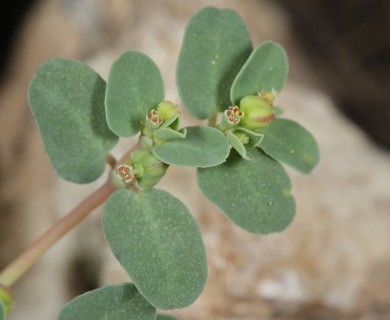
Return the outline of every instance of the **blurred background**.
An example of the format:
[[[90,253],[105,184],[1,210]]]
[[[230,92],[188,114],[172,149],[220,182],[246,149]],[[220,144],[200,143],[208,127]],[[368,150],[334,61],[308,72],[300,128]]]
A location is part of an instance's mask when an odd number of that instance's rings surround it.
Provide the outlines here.
[[[289,170],[298,211],[293,222],[283,233],[264,236],[252,235],[235,227],[201,195],[195,184],[195,175],[193,169],[171,168],[159,187],[167,189],[184,201],[200,224],[208,255],[209,277],[205,290],[193,306],[173,312],[183,319],[390,319],[390,107],[390,2],[385,0],[310,1],[306,0],[205,0],[193,1],[155,0],[14,0],[10,8],[1,10],[0,53],[0,270],[29,244],[72,208],[106,178],[84,186],[76,186],[57,178],[45,154],[26,100],[29,82],[40,64],[50,58],[65,57],[83,60],[106,78],[113,61],[125,50],[139,50],[150,56],[159,66],[166,84],[166,98],[180,104],[175,84],[175,67],[185,27],[190,17],[203,7],[209,5],[235,9],[246,22],[255,46],[265,40],[278,41],[286,48],[290,61],[290,73],[287,85],[278,98],[278,103],[286,110],[284,116],[296,120],[312,132],[319,144],[321,153],[320,164],[310,176],[302,176]],[[44,258],[12,288],[16,301],[11,320],[38,319],[44,320],[55,319],[63,304],[76,295],[99,286],[128,280],[104,242],[100,227],[100,214],[98,210],[47,253]],[[133,141],[124,141],[113,151],[119,153]],[[183,110],[186,123],[193,122]]]

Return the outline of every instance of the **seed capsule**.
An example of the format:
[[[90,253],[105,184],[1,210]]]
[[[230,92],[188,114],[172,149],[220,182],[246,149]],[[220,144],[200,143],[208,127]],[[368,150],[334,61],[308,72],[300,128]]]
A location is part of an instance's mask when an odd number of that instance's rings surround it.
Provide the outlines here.
[[[172,103],[168,101],[161,101],[157,107],[157,110],[161,117],[162,117],[163,121],[166,121],[174,116],[179,113],[177,106]]]
[[[248,96],[243,98],[240,102],[240,109],[244,114],[241,120],[241,126],[250,130],[256,130],[269,124],[273,120],[275,119],[275,115],[273,112],[272,108],[265,100],[258,96]]]

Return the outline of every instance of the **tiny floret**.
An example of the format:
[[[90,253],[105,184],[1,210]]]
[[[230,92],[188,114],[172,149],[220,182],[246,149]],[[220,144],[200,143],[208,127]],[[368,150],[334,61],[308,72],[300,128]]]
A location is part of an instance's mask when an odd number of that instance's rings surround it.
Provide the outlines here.
[[[147,114],[146,119],[146,120],[150,122],[152,125],[157,126],[161,125],[163,123],[163,119],[158,111],[154,109],[153,109]]]
[[[117,176],[124,182],[127,183],[129,183],[133,181],[135,177],[134,175],[134,171],[132,166],[124,164],[119,164],[116,169]]]
[[[241,112],[237,106],[230,106],[229,108],[225,110],[224,114],[229,124],[236,124],[240,122],[241,118],[244,114],[245,113]]]

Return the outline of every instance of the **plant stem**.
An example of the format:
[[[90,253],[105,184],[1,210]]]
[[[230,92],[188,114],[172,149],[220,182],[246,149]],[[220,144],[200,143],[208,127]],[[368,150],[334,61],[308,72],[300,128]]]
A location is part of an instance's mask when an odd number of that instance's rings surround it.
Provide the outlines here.
[[[218,113],[214,113],[208,120],[208,126],[215,127],[216,125]]]
[[[113,169],[117,162],[117,161],[113,155],[109,153],[106,158],[106,162],[111,168],[112,169]]]
[[[115,191],[115,187],[111,183],[109,179],[106,183],[86,198],[77,206],[56,224],[38,239],[12,262],[0,273],[0,284],[10,288],[27,270],[31,268],[44,253],[63,236],[85,218],[93,210],[99,206]]]

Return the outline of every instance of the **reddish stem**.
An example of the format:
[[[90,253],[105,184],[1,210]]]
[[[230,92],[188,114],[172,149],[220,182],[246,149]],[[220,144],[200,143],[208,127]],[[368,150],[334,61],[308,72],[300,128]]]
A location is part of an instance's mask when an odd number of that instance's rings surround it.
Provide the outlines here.
[[[64,235],[86,217],[93,210],[99,206],[115,191],[115,187],[111,183],[109,179],[106,183],[86,198],[68,214],[38,239],[12,262],[0,273],[0,284],[6,287],[10,287],[29,269],[33,266],[46,251]]]

